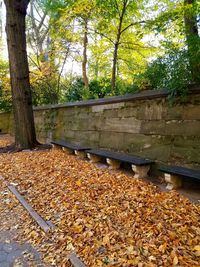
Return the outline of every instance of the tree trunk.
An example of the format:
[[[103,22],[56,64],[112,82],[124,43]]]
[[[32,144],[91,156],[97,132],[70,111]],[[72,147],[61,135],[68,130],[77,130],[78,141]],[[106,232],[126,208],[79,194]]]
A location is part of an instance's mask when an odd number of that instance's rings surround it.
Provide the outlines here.
[[[185,10],[184,16],[185,28],[186,40],[188,48],[188,55],[191,73],[192,75],[192,79],[193,83],[199,83],[200,81],[200,38],[198,34],[198,29],[196,16],[193,13],[190,6],[188,5],[193,5],[195,4],[195,0],[184,0]]]
[[[88,39],[87,34],[88,36],[88,27],[87,23],[88,23],[86,19],[84,21],[84,30],[83,47],[83,56],[82,69],[83,81],[86,88],[90,87],[89,86],[89,83],[87,75],[87,51]]]
[[[121,35],[123,31],[122,30],[122,24],[124,19],[124,15],[125,15],[128,3],[128,1],[127,0],[123,0],[123,5],[122,10],[120,15],[119,13],[119,23],[117,33],[116,40],[114,44],[113,60],[112,71],[112,77],[111,82],[112,90],[112,94],[115,94],[116,86],[116,76],[117,68],[118,54],[118,50],[119,48]]]
[[[13,108],[15,127],[15,145],[17,149],[30,149],[34,147],[37,143],[36,138],[32,105],[32,101],[30,85],[29,78],[29,72],[27,56],[26,47],[25,22],[26,11],[28,6],[29,0],[4,0],[6,7],[6,25],[7,41],[9,57],[9,61],[11,82],[12,96],[13,104]]]
[[[113,96],[115,94],[116,84],[116,75],[117,65],[118,53],[119,41],[115,43],[113,56],[113,60],[112,73],[112,79],[111,84],[112,88],[112,92]]]

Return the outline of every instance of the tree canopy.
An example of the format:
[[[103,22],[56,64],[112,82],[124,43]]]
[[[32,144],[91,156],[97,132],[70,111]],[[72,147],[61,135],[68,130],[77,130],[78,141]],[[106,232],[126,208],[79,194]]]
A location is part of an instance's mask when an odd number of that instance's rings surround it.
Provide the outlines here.
[[[30,2],[28,9],[28,15],[26,19],[26,26],[29,64],[30,68],[30,81],[34,105],[39,105],[124,94],[147,89],[167,89],[172,96],[185,94],[190,84],[200,84],[200,52],[199,21],[200,5],[198,0],[169,0],[155,1],[141,0],[137,1],[131,0],[80,0],[76,1],[66,0],[36,0]],[[7,109],[11,106],[9,101],[9,87],[4,74],[0,72],[1,86],[1,98],[6,95],[0,109]]]

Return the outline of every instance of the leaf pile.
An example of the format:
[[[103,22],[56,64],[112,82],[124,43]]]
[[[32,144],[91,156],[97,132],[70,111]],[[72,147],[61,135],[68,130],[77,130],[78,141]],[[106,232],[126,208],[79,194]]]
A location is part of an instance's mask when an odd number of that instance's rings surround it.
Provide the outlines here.
[[[26,217],[26,227],[22,227],[23,238],[30,241],[41,249],[44,255],[44,260],[54,266],[67,266],[67,256],[70,251],[75,249],[87,266],[121,266],[125,267],[132,266],[144,267],[169,266],[200,266],[200,206],[191,203],[184,197],[175,192],[162,192],[154,185],[139,179],[135,179],[122,171],[111,171],[107,169],[101,169],[86,160],[81,160],[60,150],[52,150],[48,152],[23,152],[12,154],[0,154],[0,174],[10,182],[15,183],[18,190],[41,216],[46,220],[51,220],[56,226],[56,230],[46,236],[42,232],[31,219]]]

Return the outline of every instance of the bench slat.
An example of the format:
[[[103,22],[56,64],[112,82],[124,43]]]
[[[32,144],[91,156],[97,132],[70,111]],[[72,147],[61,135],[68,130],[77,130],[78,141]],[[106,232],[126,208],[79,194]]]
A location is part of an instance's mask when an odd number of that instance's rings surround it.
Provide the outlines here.
[[[139,166],[153,164],[154,162],[154,161],[147,159],[142,158],[137,156],[128,155],[123,153],[109,151],[107,150],[100,150],[90,149],[92,150],[87,150],[86,152],[91,154],[99,156],[113,159],[129,163],[134,164]]]
[[[71,143],[67,141],[61,140],[55,140],[50,142],[53,144],[58,145],[64,147],[69,148],[73,150],[77,150],[80,151],[84,150],[88,150],[91,148],[84,146],[82,146],[77,144]]]
[[[162,166],[158,168],[160,171],[165,173],[172,174],[185,177],[191,178],[200,179],[200,171],[187,168],[178,166]]]

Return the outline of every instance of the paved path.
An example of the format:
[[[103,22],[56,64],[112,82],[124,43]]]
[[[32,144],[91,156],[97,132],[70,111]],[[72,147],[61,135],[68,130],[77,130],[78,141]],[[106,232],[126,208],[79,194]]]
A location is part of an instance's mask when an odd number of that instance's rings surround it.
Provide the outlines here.
[[[10,205],[13,200],[10,198],[8,190],[1,183],[0,188],[0,267],[46,267],[42,262],[40,253],[29,243],[21,243],[18,237],[19,231],[19,225],[22,225],[22,221],[20,217],[24,214],[18,214],[15,208],[10,208]]]
[[[2,242],[0,242],[0,267],[9,267],[13,266],[17,267],[40,266],[40,267],[44,266],[41,261],[40,256],[40,255],[31,245],[27,243],[23,244],[22,245],[16,242],[11,242],[13,241],[9,238],[10,234],[9,232],[0,232],[1,238],[1,240],[3,236],[5,240]]]

